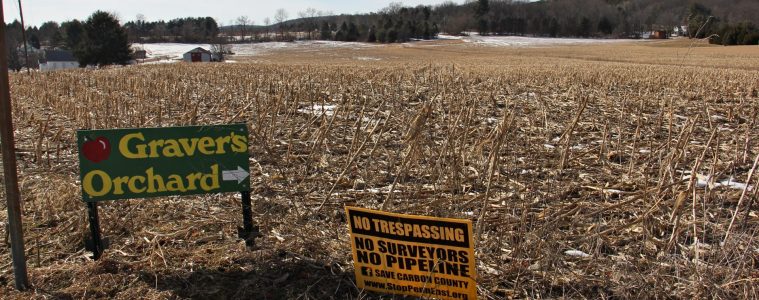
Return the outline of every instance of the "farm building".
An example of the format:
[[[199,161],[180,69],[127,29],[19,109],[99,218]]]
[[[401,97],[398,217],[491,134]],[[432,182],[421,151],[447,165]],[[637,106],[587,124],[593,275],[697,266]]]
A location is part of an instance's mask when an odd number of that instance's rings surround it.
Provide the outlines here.
[[[39,60],[39,67],[41,71],[49,71],[69,69],[79,68],[79,63],[74,56],[72,52],[64,50],[46,50],[44,53],[44,58]]]
[[[688,35],[688,31],[687,30],[688,26],[686,25],[682,25],[680,26],[676,26],[674,27],[672,32],[672,36],[686,36]]]
[[[662,30],[656,30],[652,31],[649,37],[651,39],[668,39],[668,34],[666,31]]]
[[[212,53],[209,51],[200,47],[199,47],[184,53],[183,58],[184,62],[208,62],[212,61]]]

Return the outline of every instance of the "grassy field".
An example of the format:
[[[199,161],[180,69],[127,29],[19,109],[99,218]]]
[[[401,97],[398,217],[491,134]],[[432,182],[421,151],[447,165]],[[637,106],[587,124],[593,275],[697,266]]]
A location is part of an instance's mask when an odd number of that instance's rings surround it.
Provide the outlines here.
[[[724,48],[678,41],[532,48],[486,47],[451,40],[353,49],[287,49],[261,56],[235,57],[236,64],[171,64],[16,75],[11,77],[26,241],[32,291],[15,292],[8,248],[0,247],[0,292],[3,298],[73,298],[328,299],[393,298],[356,289],[343,206],[350,205],[414,214],[471,219],[477,224],[478,291],[481,299],[536,298],[715,298],[724,299],[759,298],[759,220],[757,198],[759,176],[751,174],[759,154],[759,47]],[[241,222],[239,197],[232,194],[109,202],[101,206],[101,224],[112,245],[99,262],[90,260],[81,243],[89,233],[78,181],[76,129],[91,129],[226,123],[243,121],[249,125],[254,217],[263,234],[252,251],[235,237]],[[0,220],[7,220],[4,200]]]

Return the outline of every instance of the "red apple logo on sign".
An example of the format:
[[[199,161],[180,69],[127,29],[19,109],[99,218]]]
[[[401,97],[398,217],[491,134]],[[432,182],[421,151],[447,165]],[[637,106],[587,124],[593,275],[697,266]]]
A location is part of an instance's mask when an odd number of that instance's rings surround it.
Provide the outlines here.
[[[102,137],[95,138],[97,139],[87,141],[83,145],[83,155],[89,160],[93,162],[98,163],[107,159],[111,152],[111,147],[110,143],[106,138]]]

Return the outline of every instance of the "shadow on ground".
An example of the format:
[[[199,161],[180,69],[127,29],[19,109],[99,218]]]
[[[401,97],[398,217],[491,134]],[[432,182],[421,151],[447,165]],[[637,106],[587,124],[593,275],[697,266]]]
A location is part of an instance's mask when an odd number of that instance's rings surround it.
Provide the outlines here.
[[[199,299],[353,299],[359,295],[359,291],[355,288],[352,270],[347,272],[337,265],[325,265],[312,261],[303,260],[288,254],[279,254],[281,259],[264,263],[252,260],[236,262],[233,270],[220,267],[213,269],[202,269],[182,271],[169,274],[158,274],[146,272],[139,273],[139,277],[146,283],[162,291],[168,291],[181,298]]]

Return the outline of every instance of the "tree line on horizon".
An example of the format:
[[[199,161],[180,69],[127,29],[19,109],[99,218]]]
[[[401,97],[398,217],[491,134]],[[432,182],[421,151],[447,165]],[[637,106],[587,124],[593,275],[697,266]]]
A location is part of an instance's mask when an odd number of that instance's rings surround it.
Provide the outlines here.
[[[44,23],[39,28],[33,27],[27,29],[26,33],[28,41],[27,45],[31,50],[28,61],[26,61],[23,44],[22,27],[18,20],[6,25],[6,38],[5,42],[10,70],[18,71],[25,67],[34,68],[38,67],[38,60],[42,58],[39,51],[44,45],[51,49],[65,49],[71,51],[82,67],[91,65],[100,66],[115,64],[126,64],[131,60],[132,50],[126,33],[116,17],[109,13],[101,11],[96,11],[85,21],[74,20],[61,23],[51,22]]]
[[[114,37],[125,37],[128,43],[143,43],[166,42],[222,44],[231,43],[306,40],[322,40],[391,43],[433,39],[441,32],[453,35],[460,35],[475,31],[482,35],[513,35],[547,37],[620,38],[641,38],[646,31],[663,30],[671,33],[676,28],[687,28],[688,38],[708,38],[711,43],[725,45],[755,45],[759,43],[759,14],[759,1],[723,0],[545,0],[534,2],[515,0],[475,0],[460,4],[449,2],[433,6],[406,7],[399,3],[392,3],[381,11],[365,14],[338,15],[309,8],[298,13],[298,18],[290,20],[288,11],[281,9],[276,11],[273,22],[267,17],[263,25],[257,26],[244,15],[224,27],[211,17],[179,18],[166,21],[147,21],[140,15],[122,25],[111,14]],[[79,58],[85,56],[88,21],[73,20],[60,23],[52,21],[26,28],[27,44],[33,48],[57,48],[73,50]],[[12,68],[25,63],[18,50],[23,43],[20,23],[15,21],[7,25],[6,45]]]

